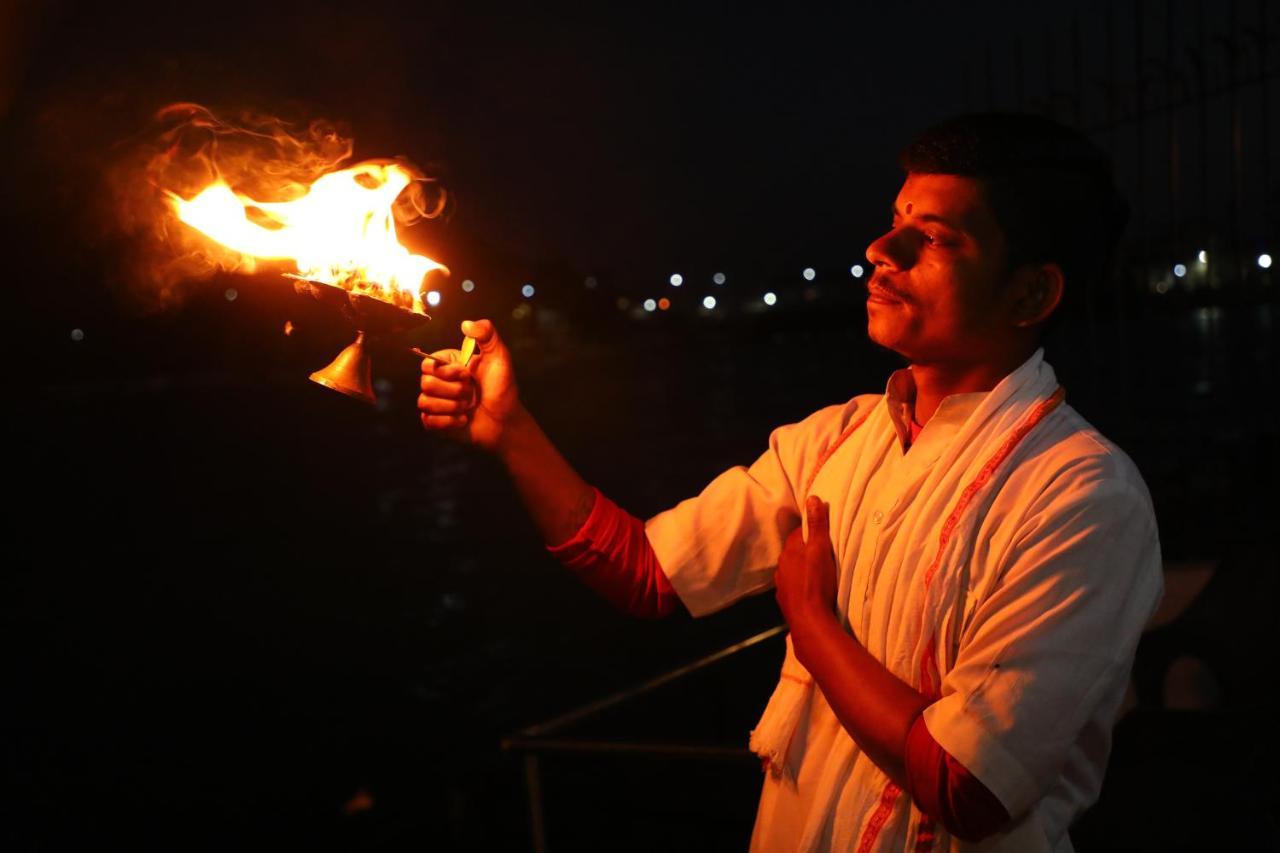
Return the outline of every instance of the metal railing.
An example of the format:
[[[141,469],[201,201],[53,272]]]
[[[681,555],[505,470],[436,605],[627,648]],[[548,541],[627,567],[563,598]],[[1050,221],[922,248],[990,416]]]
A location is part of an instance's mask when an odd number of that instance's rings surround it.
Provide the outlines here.
[[[547,851],[540,757],[546,754],[627,754],[646,757],[726,761],[755,761],[754,757],[747,748],[675,743],[623,741],[577,738],[561,734],[566,728],[636,699],[786,632],[786,625],[778,625],[685,665],[633,686],[621,690],[547,721],[527,727],[503,739],[500,745],[506,751],[523,753],[524,778],[528,799],[531,842],[536,853]]]

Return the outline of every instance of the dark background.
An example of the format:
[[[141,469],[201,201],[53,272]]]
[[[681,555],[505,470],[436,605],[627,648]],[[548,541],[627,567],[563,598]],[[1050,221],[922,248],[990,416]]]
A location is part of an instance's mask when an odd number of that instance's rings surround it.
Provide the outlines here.
[[[103,179],[158,107],[177,100],[345,122],[361,157],[405,154],[439,177],[453,198],[449,217],[418,226],[406,238],[454,270],[431,324],[412,339],[428,349],[457,345],[460,319],[491,317],[515,352],[524,402],[583,476],[641,518],[694,494],[722,469],[754,460],[774,427],[882,385],[897,360],[866,341],[862,283],[848,271],[883,227],[900,178],[894,154],[912,132],[954,111],[995,108],[1041,112],[1084,128],[1111,152],[1136,211],[1119,272],[1047,346],[1073,405],[1136,459],[1156,499],[1171,589],[1187,577],[1212,577],[1177,620],[1149,634],[1138,657],[1136,706],[1120,723],[1104,798],[1075,831],[1078,849],[1195,849],[1244,823],[1251,839],[1275,836],[1274,748],[1251,730],[1274,713],[1262,698],[1276,659],[1267,630],[1275,587],[1275,280],[1255,259],[1276,249],[1276,10],[1262,3],[885,4],[837,11],[719,6],[549,7],[378,2],[358,4],[11,4],[5,8],[0,108],[11,398],[10,548],[4,597],[12,639],[7,689],[5,847],[24,850],[148,848],[528,849],[522,756],[500,749],[501,738],[779,623],[770,595],[704,619],[622,619],[550,560],[497,463],[420,431],[414,407],[417,362],[389,345],[378,356],[380,405],[371,410],[305,380],[351,339],[351,330],[273,276],[215,276],[162,305],[134,274],[137,248],[119,235]],[[550,849],[743,849],[761,782],[754,762],[552,756],[542,765]],[[774,640],[579,729],[596,738],[741,747],[773,685],[782,645]],[[1171,664],[1191,660],[1193,678],[1170,682]],[[663,295],[673,308],[649,314],[638,303]]]

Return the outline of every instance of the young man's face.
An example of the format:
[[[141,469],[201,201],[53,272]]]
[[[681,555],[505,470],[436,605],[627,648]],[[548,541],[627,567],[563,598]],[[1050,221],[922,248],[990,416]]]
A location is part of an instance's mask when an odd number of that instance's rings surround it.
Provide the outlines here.
[[[868,285],[868,334],[873,341],[900,354],[914,363],[962,366],[999,358],[1011,340],[1005,283],[1006,241],[975,179],[951,175],[910,173],[894,202],[892,228],[868,247],[865,255],[875,268]]]

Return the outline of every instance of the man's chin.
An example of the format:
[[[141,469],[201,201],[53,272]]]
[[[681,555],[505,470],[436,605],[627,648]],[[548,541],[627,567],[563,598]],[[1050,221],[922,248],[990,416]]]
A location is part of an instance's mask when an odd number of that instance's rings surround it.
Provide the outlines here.
[[[887,349],[896,350],[894,345],[901,338],[901,329],[893,324],[887,323],[873,316],[868,316],[867,333],[872,343]]]
[[[909,342],[905,338],[903,330],[900,326],[879,322],[873,318],[869,318],[867,332],[869,340],[877,347],[896,354],[909,363],[913,361]]]

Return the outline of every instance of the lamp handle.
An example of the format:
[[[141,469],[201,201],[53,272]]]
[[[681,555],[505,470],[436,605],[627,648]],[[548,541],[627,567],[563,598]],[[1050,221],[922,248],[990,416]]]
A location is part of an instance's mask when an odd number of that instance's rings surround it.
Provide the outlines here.
[[[476,344],[476,339],[465,335],[461,350],[461,364],[465,367],[469,362],[471,357],[475,350]],[[418,348],[414,347],[408,350],[417,356],[435,361],[443,361]]]

